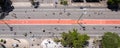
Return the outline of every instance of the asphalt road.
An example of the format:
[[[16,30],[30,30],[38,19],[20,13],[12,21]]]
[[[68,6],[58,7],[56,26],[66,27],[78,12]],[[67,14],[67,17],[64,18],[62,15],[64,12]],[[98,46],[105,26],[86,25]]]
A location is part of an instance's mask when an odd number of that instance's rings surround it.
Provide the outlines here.
[[[74,7],[72,8],[64,8],[66,7],[60,8],[44,8],[44,7],[36,9],[29,7],[24,7],[18,8],[16,7],[13,11],[9,13],[9,15],[4,18],[4,20],[15,19],[19,19],[17,20],[22,19],[79,19],[77,20],[82,19],[120,19],[120,14],[119,10],[118,12],[112,11],[108,9],[104,8],[86,8],[82,9]],[[38,34],[39,33],[43,35],[43,33],[48,33],[49,35],[49,32],[54,32],[52,33],[58,34],[63,32],[67,32],[67,31],[72,29],[74,28],[79,29],[77,30],[81,33],[93,34],[91,35],[98,34],[103,34],[103,33],[108,31],[115,32],[119,33],[119,29],[116,29],[115,26],[117,25],[85,25],[83,24],[81,25],[86,27],[86,28],[85,32],[78,23],[78,25],[10,25],[4,24],[6,25],[0,25],[1,29],[0,27],[1,34],[4,33],[9,34],[13,34],[15,32],[18,34],[22,34],[32,32],[35,34]],[[10,31],[10,27],[9,29],[8,25],[12,27],[13,27],[13,31]],[[47,32],[42,32],[43,29],[47,30],[45,31]],[[57,27],[59,29],[53,29]],[[97,29],[92,29],[95,27]],[[104,29],[104,30],[101,29],[105,28]],[[117,26],[119,26],[118,24]]]
[[[15,31],[17,36],[18,35],[24,36],[25,32],[26,33],[29,35],[30,34],[34,34],[36,36],[51,36],[51,34],[56,34],[54,35],[59,36],[59,34],[61,34],[63,32],[68,32],[68,31],[73,29],[74,28],[78,29],[78,32],[84,34],[88,34],[92,36],[95,35],[103,35],[104,32],[113,32],[120,33],[119,30],[120,32],[120,27],[118,24],[117,29],[115,25],[81,25],[85,27],[85,30],[82,29],[80,25],[11,25],[9,26],[13,27],[13,31],[10,31],[10,28],[8,26],[4,25],[0,25],[1,29],[0,27],[1,35],[5,35],[6,34],[7,35],[12,34],[10,35],[14,35]],[[45,30],[45,32],[42,31]],[[33,33],[30,33],[31,32]]]
[[[68,32],[70,30],[75,29],[73,28],[78,29],[78,32],[83,34],[87,34],[91,37],[101,36],[106,32],[115,32],[119,34],[120,34],[120,25],[88,25],[80,24],[82,25],[77,24],[69,25],[18,25],[0,24],[0,37],[9,38],[24,38],[28,40],[31,46],[31,44],[34,44],[41,43],[37,41],[37,43],[33,42],[30,42],[33,40],[30,38],[40,38],[45,37],[43,38],[48,37],[54,37],[58,36],[59,37],[62,32]],[[69,7],[65,8],[67,7],[56,8],[52,7],[48,8],[47,7],[43,7],[36,9],[29,7],[22,7],[20,8],[15,8],[11,13],[10,11],[9,15],[4,18],[4,20],[15,19],[19,19],[17,20],[22,19],[74,19],[78,20],[83,19],[120,19],[120,12],[111,11],[105,8],[92,8],[80,9],[79,7],[75,7],[67,8]],[[10,27],[14,28],[13,29],[13,31],[10,31]],[[85,29],[84,31],[82,27],[83,27],[84,25]],[[27,34],[26,38],[25,35],[25,34]],[[43,31],[44,30],[46,31]]]
[[[22,7],[24,8],[17,8],[13,10],[13,11],[9,13],[9,15],[4,18],[7,19],[80,19],[78,18],[85,19],[119,19],[120,18],[119,14],[120,16],[120,12],[118,10],[118,12],[107,10],[109,9],[104,8],[98,9],[100,8],[96,9],[86,8],[86,9],[72,8],[54,8],[48,9],[40,8],[36,9],[32,8],[28,8]],[[81,16],[83,13],[84,15],[81,17]]]

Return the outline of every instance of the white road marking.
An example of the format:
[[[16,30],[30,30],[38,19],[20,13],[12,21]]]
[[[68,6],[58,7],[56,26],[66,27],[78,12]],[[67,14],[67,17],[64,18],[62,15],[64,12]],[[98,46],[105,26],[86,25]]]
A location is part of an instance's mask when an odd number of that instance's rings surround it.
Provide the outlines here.
[[[3,19],[6,20],[76,20],[77,22],[78,19]],[[120,19],[79,19],[81,20],[120,20]]]

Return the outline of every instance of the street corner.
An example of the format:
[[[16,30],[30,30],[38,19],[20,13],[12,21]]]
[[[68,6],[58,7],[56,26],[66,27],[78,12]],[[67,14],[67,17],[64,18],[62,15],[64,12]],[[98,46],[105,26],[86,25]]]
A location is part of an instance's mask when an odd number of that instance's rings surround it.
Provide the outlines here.
[[[3,45],[0,47],[5,48],[17,48],[15,47],[22,48],[29,48],[29,44],[27,40],[25,39],[13,38],[0,38],[0,45]]]

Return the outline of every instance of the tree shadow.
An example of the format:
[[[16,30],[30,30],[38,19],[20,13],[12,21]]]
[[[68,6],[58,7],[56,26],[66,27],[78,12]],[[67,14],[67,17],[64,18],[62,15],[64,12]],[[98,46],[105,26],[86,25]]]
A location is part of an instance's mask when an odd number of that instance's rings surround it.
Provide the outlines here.
[[[6,48],[6,46],[2,44],[0,44],[0,45],[2,48]]]
[[[6,15],[7,17],[8,13],[3,12],[1,13],[0,14],[0,19],[4,19]]]
[[[9,0],[2,0],[2,4],[0,5],[1,7],[2,12],[1,10],[1,12],[0,19],[4,19],[5,17],[5,16],[9,15],[9,12],[13,11],[14,7],[13,5],[12,7],[12,2]]]
[[[87,46],[89,46],[89,41],[85,41],[84,45],[82,46],[83,48]]]
[[[112,11],[116,11],[116,12],[120,10],[119,5],[117,4],[112,5],[108,3],[107,4],[107,8],[111,10]]]
[[[88,2],[100,2],[100,0],[85,0]]]
[[[72,0],[72,2],[83,2],[83,0]]]

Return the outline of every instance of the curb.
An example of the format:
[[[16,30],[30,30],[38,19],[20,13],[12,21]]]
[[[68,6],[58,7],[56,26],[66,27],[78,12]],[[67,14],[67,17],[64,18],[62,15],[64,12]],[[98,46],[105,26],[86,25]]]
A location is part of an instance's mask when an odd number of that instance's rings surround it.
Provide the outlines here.
[[[29,2],[14,2],[12,5],[15,7],[30,7],[31,5],[31,3]]]

